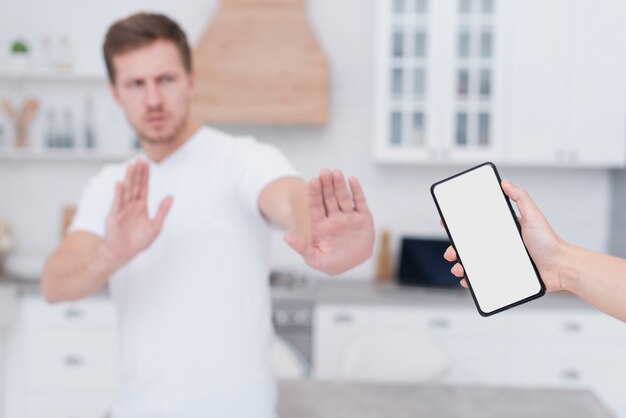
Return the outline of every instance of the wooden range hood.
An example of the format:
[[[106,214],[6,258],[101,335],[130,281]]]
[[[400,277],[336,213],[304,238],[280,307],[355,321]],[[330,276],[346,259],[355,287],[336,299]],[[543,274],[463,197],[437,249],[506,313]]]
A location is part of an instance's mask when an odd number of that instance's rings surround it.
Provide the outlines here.
[[[223,0],[213,21],[195,48],[194,57],[197,81],[196,94],[193,105],[194,116],[202,121],[210,123],[243,124],[320,125],[327,123],[329,111],[329,70],[327,62],[307,18],[305,0]]]

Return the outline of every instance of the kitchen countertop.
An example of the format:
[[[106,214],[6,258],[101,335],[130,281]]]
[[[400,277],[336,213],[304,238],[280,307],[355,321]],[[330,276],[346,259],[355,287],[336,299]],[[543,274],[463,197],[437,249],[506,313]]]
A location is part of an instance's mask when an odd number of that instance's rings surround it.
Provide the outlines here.
[[[393,283],[384,283],[368,280],[324,279],[314,280],[310,279],[295,285],[280,285],[271,287],[271,296],[273,301],[277,302],[342,304],[412,306],[428,308],[474,308],[474,303],[468,290],[459,287],[455,289],[438,289],[403,286]],[[571,294],[565,292],[548,293],[541,298],[515,308],[516,311],[538,309],[593,309],[588,304]],[[7,276],[0,276],[0,286],[7,288],[14,288],[19,295],[32,295],[39,294],[39,280],[21,280],[13,279]],[[93,296],[97,297],[108,297],[108,291],[104,289]]]
[[[451,289],[424,288],[408,286],[403,286],[393,283],[382,283],[374,281],[361,280],[321,279],[317,281],[308,281],[303,284],[294,286],[273,286],[271,292],[273,301],[288,302],[301,302],[338,304],[393,305],[403,305],[430,308],[444,307],[449,308],[476,308],[468,290],[460,287]],[[549,293],[538,299],[515,308],[516,311],[531,309],[592,309],[588,304],[571,294],[564,292]]]
[[[280,418],[424,418],[527,418],[531,417],[544,418],[610,418],[614,416],[598,399],[593,393],[587,390],[520,388],[488,387],[480,386],[453,386],[429,384],[401,385],[363,384],[307,380],[279,381],[278,414]]]

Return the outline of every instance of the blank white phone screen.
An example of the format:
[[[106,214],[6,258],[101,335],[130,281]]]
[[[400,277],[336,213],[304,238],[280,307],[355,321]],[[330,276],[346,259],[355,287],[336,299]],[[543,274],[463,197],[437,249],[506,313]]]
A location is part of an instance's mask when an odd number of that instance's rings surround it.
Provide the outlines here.
[[[510,209],[505,198],[494,169],[490,164],[486,164],[432,186],[432,193],[462,263],[477,305],[482,314],[486,315],[515,303],[543,293],[543,287],[527,252]]]

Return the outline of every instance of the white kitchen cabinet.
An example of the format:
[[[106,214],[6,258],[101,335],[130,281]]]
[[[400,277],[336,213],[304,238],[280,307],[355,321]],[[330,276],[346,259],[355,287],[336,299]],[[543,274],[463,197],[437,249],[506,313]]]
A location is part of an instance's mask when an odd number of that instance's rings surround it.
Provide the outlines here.
[[[626,47],[615,40],[626,38],[626,3],[618,0],[593,1],[543,0],[514,1],[482,0],[443,0],[431,1],[386,0],[377,3],[377,42],[375,58],[374,158],[382,163],[471,164],[491,160],[501,164],[535,166],[599,167],[626,167],[626,62]],[[425,53],[415,58],[416,33],[425,32]],[[423,71],[423,94],[416,96],[415,71]],[[425,4],[423,13],[417,13],[416,4]]]
[[[451,0],[393,1],[378,1],[376,14],[378,22],[374,63],[376,74],[374,155],[377,161],[406,163],[415,162],[436,164],[466,162],[497,158],[500,154],[500,127],[494,113],[500,108],[501,70],[505,55],[499,51],[499,30],[493,9],[477,8],[468,13],[461,11],[456,2]]]
[[[321,304],[316,306],[314,336],[314,377],[332,380],[339,377],[340,361],[351,342],[358,334],[369,329],[382,327],[412,329],[429,329],[449,356],[450,368],[442,381],[457,384],[475,384],[550,387],[580,387],[592,389],[606,404],[626,418],[623,392],[626,363],[622,360],[626,349],[626,325],[591,308],[583,310],[563,310],[522,307],[487,318],[480,317],[472,307],[462,308],[442,307],[437,309],[408,306],[362,305]],[[334,318],[353,318],[346,327],[346,322]],[[386,359],[372,359],[372,361],[386,361]]]
[[[8,348],[7,393],[7,417],[39,417],[80,418],[103,417],[113,401],[118,377],[116,318],[114,307],[108,298],[93,298],[77,302],[48,305],[39,295],[23,296],[19,303],[18,316],[10,332],[10,343]]]

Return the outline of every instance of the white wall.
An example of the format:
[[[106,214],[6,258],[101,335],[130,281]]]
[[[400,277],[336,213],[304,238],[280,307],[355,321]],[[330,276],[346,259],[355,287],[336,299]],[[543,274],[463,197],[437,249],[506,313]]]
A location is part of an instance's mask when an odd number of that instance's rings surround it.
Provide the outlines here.
[[[236,133],[251,133],[281,148],[307,178],[323,167],[341,168],[348,174],[359,176],[364,186],[378,228],[389,227],[396,239],[401,233],[442,235],[435,209],[429,194],[429,184],[456,171],[462,167],[400,167],[375,165],[371,159],[373,79],[372,75],[373,3],[377,0],[308,0],[310,18],[332,66],[332,111],[330,123],[322,128],[284,127],[220,127]],[[112,0],[108,2],[84,1],[0,0],[0,51],[5,51],[10,39],[19,36],[31,37],[35,44],[43,33],[68,33],[74,41],[76,68],[88,72],[102,72],[100,46],[106,27],[112,20],[143,7],[167,12],[184,26],[193,41],[199,38],[218,1],[180,0],[176,2]],[[49,163],[23,164],[0,162],[0,216],[8,217],[15,225],[20,253],[49,252],[58,238],[61,205],[74,200],[89,177],[99,169],[97,165],[86,163],[59,164]],[[577,244],[599,250],[607,250],[609,229],[610,177],[607,170],[524,169],[501,167],[502,175],[529,189],[555,228],[564,238]],[[272,265],[304,270],[303,264],[282,242],[278,232],[272,242]],[[360,278],[369,277],[375,269],[373,260],[345,275]]]

